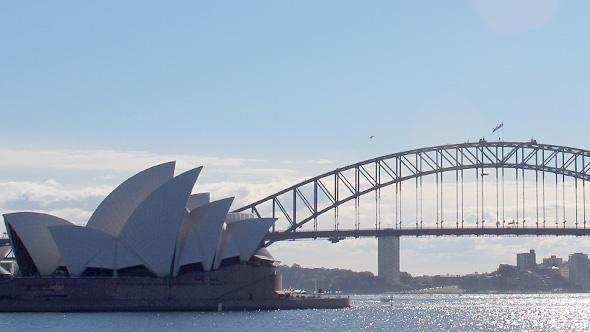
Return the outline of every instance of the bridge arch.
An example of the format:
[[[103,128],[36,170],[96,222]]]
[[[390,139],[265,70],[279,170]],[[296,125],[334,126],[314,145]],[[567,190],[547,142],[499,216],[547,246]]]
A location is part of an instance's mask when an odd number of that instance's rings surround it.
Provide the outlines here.
[[[551,173],[585,181],[590,180],[590,151],[586,150],[556,145],[540,144],[533,140],[529,142],[508,142],[498,141],[492,142],[481,139],[477,142],[442,145],[410,150],[366,160],[337,169],[306,180],[260,200],[235,210],[235,212],[251,211],[261,217],[275,217],[286,220],[286,228],[281,229],[273,228],[272,232],[295,232],[310,221],[314,220],[314,230],[317,226],[316,220],[320,215],[332,211],[338,211],[338,207],[345,203],[370,193],[377,193],[384,187],[433,174],[472,169],[506,169],[529,170]],[[379,229],[377,222],[374,228]],[[337,223],[334,230],[338,230]]]

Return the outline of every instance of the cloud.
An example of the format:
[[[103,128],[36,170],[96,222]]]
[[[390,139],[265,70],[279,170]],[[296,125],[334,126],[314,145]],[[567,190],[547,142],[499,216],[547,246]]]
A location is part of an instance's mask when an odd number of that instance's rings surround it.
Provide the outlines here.
[[[0,147],[0,167],[27,167],[69,170],[104,171],[138,171],[157,164],[174,160],[178,161],[177,169],[181,171],[203,165],[211,167],[243,167],[248,164],[264,162],[262,160],[225,157],[203,156],[184,154],[155,154],[143,151],[92,150],[70,150],[66,149],[58,150],[20,149],[5,147]]]
[[[20,177],[36,178],[39,169],[48,169],[42,174],[61,176],[67,185],[53,179],[37,181],[10,181],[0,182],[0,212],[5,213],[23,211],[32,211],[52,214],[79,224],[84,224],[98,205],[119,183],[114,183],[122,176],[113,176],[112,172],[126,173],[130,176],[148,167],[171,160],[177,160],[176,174],[201,165],[206,166],[194,188],[194,192],[211,192],[213,199],[236,197],[233,207],[237,208],[258,200],[301,181],[302,177],[299,170],[268,167],[266,160],[189,155],[185,154],[157,154],[141,151],[89,150],[59,150],[23,149],[0,147],[0,168],[5,168],[4,177],[8,178],[16,174]]]
[[[53,180],[42,183],[30,182],[8,182],[0,183],[0,204],[5,207],[8,205],[21,204],[40,204],[40,207],[47,207],[48,205],[60,202],[74,202],[78,205],[82,199],[104,197],[112,188],[106,186],[79,188],[68,188],[63,186]]]
[[[12,212],[31,211],[52,214],[81,225],[85,224],[92,212],[104,198],[113,188],[109,186],[92,186],[81,188],[64,186],[52,180],[40,183],[36,182],[8,182],[0,183],[0,208],[3,214]]]
[[[224,168],[208,168],[204,171],[205,173],[200,177],[203,181],[210,182],[212,181],[219,182],[219,179],[228,180],[232,180],[240,182],[247,178],[249,183],[260,183],[279,182],[287,184],[285,188],[303,180],[298,170],[289,169],[269,168],[262,167],[260,168]]]
[[[559,4],[559,0],[472,0],[471,2],[475,10],[494,31],[501,33],[513,33],[536,29],[548,24],[552,19],[557,11]]]
[[[126,173],[130,176],[149,167],[169,161],[176,161],[176,174],[200,166],[205,166],[198,182],[205,183],[230,181],[234,182],[267,183],[288,181],[293,184],[303,179],[301,168],[280,168],[268,160],[184,154],[158,154],[142,151],[92,150],[85,150],[59,149],[49,150],[0,147],[0,168],[6,169],[3,176],[7,177],[9,172],[17,172],[21,174],[33,173],[40,169],[46,169],[50,172],[57,171],[53,174],[77,172],[78,182],[85,182],[89,179],[102,182],[121,178],[111,173]],[[87,174],[80,178],[80,172]],[[67,176],[68,181],[74,177]]]
[[[210,192],[212,201],[228,197],[236,197],[231,209],[236,209],[264,198],[281,190],[291,185],[292,183],[288,181],[282,181],[259,184],[254,184],[243,182],[234,182],[226,181],[222,182],[210,183],[195,186],[195,192]]]
[[[335,161],[324,159],[319,159],[317,160],[309,160],[308,163],[313,164],[323,165],[330,164],[331,164]]]

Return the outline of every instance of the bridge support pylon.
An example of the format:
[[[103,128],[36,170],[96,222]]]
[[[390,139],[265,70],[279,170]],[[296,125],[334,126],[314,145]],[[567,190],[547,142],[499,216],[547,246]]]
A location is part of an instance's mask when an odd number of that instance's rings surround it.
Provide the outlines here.
[[[383,278],[388,282],[392,284],[400,282],[400,238],[397,236],[378,236],[378,276]]]

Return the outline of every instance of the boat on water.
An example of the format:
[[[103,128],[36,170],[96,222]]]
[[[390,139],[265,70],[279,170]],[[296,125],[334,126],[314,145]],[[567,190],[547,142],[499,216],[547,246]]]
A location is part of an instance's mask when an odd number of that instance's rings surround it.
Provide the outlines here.
[[[391,295],[387,297],[381,297],[380,300],[382,302],[392,302],[393,300],[393,295]]]

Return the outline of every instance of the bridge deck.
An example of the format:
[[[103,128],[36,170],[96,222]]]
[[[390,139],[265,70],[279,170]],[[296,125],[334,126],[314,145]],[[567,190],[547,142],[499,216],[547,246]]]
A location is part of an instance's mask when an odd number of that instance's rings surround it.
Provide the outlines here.
[[[396,229],[390,228],[357,230],[353,229],[348,229],[313,231],[281,232],[269,233],[264,239],[274,242],[284,240],[309,239],[324,238],[336,241],[346,238],[355,237],[402,236],[411,236],[415,237],[430,236],[590,236],[590,228],[506,228],[498,227],[500,228],[408,228]]]

